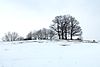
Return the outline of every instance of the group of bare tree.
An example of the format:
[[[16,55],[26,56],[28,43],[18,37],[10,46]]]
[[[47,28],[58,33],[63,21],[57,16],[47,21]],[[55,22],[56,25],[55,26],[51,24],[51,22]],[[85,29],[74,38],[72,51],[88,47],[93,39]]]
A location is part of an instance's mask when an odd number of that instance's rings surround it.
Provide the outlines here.
[[[18,35],[18,33],[14,32],[9,32],[7,33],[6,33],[4,37],[1,39],[4,41],[20,41],[24,39],[24,38]]]
[[[50,39],[51,40],[55,34],[55,32],[54,31],[49,29],[44,28],[39,30],[38,30],[34,32],[29,32],[26,37],[26,38],[19,36],[18,33],[14,32],[10,32],[6,33],[4,37],[1,39],[4,41],[15,41],[28,40],[37,40],[35,39],[42,40],[46,40]]]
[[[74,36],[80,36],[81,38],[82,32],[80,25],[79,27],[79,22],[73,17],[69,15],[65,15],[61,16],[56,16],[54,20],[53,19],[53,24],[50,26],[53,30],[57,32],[59,39],[64,39],[68,40],[68,38],[69,36],[71,40],[72,40]]]
[[[61,16],[56,16],[54,20],[53,21],[52,19],[53,23],[50,27],[50,29],[43,28],[43,29],[38,30],[34,32],[29,32],[27,36],[25,37],[27,38],[24,38],[20,36],[15,32],[10,33],[12,32],[10,32],[6,33],[2,40],[5,41],[11,41],[26,40],[34,40],[32,39],[37,40],[35,39],[44,40],[52,39],[55,35],[59,35],[58,36],[59,39],[63,39],[68,40],[68,39],[73,40],[75,36],[78,36],[78,39],[81,39],[82,31],[81,27],[79,26],[79,22],[73,17],[69,15],[65,15]]]
[[[28,33],[27,38],[28,39],[33,40],[31,39],[37,40],[35,39],[44,40],[52,39],[52,38],[55,34],[55,32],[54,31],[49,29],[44,28],[42,29],[41,29],[37,31]]]

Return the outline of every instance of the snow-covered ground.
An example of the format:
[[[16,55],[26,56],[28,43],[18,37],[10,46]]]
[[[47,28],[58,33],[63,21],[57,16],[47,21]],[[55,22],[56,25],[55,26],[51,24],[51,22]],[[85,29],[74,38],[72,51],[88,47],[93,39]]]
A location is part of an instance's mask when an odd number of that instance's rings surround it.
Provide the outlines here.
[[[87,43],[75,42],[59,41],[38,41],[34,40],[36,41],[24,41],[8,42],[0,42],[0,67],[100,67],[100,43]]]

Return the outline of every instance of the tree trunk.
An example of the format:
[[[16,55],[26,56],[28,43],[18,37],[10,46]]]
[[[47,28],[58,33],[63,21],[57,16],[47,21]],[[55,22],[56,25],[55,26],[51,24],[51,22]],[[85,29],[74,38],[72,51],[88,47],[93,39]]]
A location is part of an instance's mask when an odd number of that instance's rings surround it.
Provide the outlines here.
[[[65,25],[65,38],[67,41],[67,27]]]
[[[61,39],[60,34],[58,34],[59,38],[60,39]]]
[[[60,36],[60,31],[59,22],[58,20],[57,26],[57,30],[59,39],[61,39]]]
[[[70,37],[71,35],[71,40],[73,40],[73,20],[71,20],[71,32]]]
[[[61,23],[61,36],[63,40],[64,38],[64,26],[62,21]]]
[[[73,39],[72,36],[73,37],[71,33],[71,39],[72,41]]]
[[[61,34],[63,40],[64,38],[64,34],[63,29],[62,27],[62,31]]]

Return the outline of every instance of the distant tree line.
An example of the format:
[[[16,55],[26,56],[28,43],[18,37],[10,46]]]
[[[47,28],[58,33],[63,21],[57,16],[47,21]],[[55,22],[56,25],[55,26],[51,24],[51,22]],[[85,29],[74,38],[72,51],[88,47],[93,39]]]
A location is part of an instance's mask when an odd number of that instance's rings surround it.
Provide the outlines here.
[[[82,30],[80,26],[79,27],[79,22],[75,19],[76,18],[69,15],[60,15],[62,16],[57,16],[52,20],[53,24],[51,26],[50,24],[50,29],[43,28],[43,29],[38,30],[34,32],[29,32],[26,37],[26,38],[19,36],[18,33],[14,32],[10,32],[6,33],[4,37],[1,39],[4,41],[14,41],[29,40],[38,40],[36,39],[41,40],[51,40],[56,37],[53,36],[55,36],[59,38],[57,39],[67,40],[71,40],[76,39],[81,40],[82,39],[81,34],[82,36]],[[78,38],[75,38],[76,37]]]
[[[32,33],[33,32],[29,32],[26,39],[33,40],[31,39],[35,40],[37,39],[40,40],[45,40],[52,39],[55,34],[55,32],[53,30],[44,28],[42,29],[41,29]]]

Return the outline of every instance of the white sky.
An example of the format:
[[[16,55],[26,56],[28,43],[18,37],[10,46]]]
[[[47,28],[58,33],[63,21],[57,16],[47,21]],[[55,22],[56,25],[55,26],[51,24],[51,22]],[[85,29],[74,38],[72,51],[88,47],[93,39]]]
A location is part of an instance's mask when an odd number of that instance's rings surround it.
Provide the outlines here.
[[[39,29],[44,27],[47,28],[49,27],[52,22],[52,20],[53,20],[55,16],[60,15],[64,15],[69,14],[76,18],[80,23],[81,28],[82,26],[83,32],[83,36],[86,40],[86,38],[91,39],[100,39],[99,33],[100,34],[99,28],[100,24],[99,21],[100,23],[100,1],[98,0],[0,0],[0,36],[1,38],[4,34],[5,33],[9,32],[7,31],[15,32],[19,33],[21,36],[25,36],[28,32]]]

